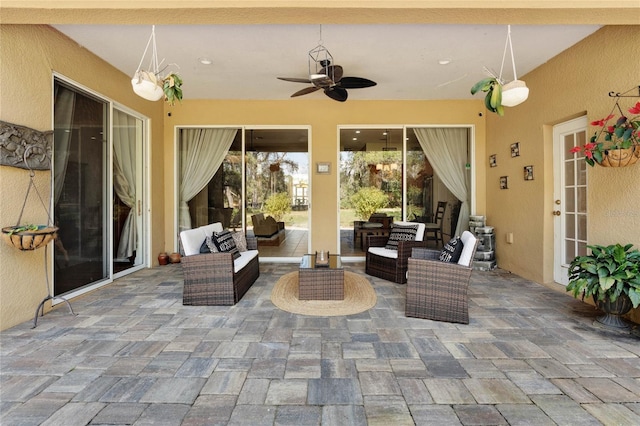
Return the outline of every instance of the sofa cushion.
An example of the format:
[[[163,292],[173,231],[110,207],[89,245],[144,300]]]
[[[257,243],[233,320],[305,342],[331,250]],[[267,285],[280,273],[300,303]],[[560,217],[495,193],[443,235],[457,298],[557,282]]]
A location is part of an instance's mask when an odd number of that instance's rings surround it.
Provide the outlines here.
[[[192,229],[181,231],[180,236],[181,241],[183,250],[186,256],[195,255],[200,253],[200,249],[204,240],[206,236],[205,231],[201,228]]]
[[[396,223],[392,225],[390,236],[387,243],[385,248],[393,250],[397,250],[399,240],[400,241],[415,241],[418,228],[418,224],[400,225]]]
[[[439,259],[440,261],[450,263],[457,263],[460,258],[461,254],[463,250],[463,244],[459,237],[454,237],[448,242],[444,245],[443,249],[440,254]]]
[[[206,237],[201,246],[199,252],[200,253],[202,254],[211,253],[211,250],[209,246],[210,237]]]
[[[418,225],[418,228],[416,234],[415,241],[423,241],[425,229],[425,224],[423,223],[409,222],[402,221],[398,221],[393,223],[393,224],[405,226],[409,226]]]
[[[240,253],[240,257],[234,260],[234,273],[237,273],[243,268],[254,258],[259,254],[258,250],[249,250]]]
[[[458,259],[458,264],[467,267],[471,265],[472,258],[476,243],[476,237],[472,233],[468,231],[464,231],[460,238],[464,246],[459,260]]]
[[[205,239],[205,244],[206,244],[208,248],[210,253],[218,253],[219,251],[213,239],[213,236],[207,236]]]
[[[221,222],[216,222],[211,224],[207,225],[201,227],[206,235],[207,236],[212,236],[214,232],[222,232],[223,230],[223,226]]]
[[[247,245],[246,238],[244,232],[241,231],[232,233],[233,238],[237,248],[239,252],[243,252],[247,251]]]
[[[240,253],[237,248],[232,234],[229,230],[225,230],[221,232],[214,232],[212,239],[219,252],[228,252],[232,253],[234,259],[240,258]]]

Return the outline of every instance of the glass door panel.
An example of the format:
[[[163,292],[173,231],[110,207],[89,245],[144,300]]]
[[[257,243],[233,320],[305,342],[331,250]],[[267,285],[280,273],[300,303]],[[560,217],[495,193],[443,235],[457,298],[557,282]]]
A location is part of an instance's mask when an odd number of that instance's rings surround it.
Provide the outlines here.
[[[54,116],[54,209],[55,222],[59,228],[58,239],[55,246],[54,265],[54,295],[60,295],[109,277],[108,240],[107,190],[108,190],[106,169],[107,161],[106,149],[108,137],[108,107],[107,103],[64,84],[56,80],[55,85]]]
[[[142,169],[143,120],[119,110],[113,109],[113,169],[112,173],[113,191],[112,195],[113,211],[113,269],[115,274],[133,267],[142,265],[144,257],[142,232],[143,228],[142,185],[143,180]]]

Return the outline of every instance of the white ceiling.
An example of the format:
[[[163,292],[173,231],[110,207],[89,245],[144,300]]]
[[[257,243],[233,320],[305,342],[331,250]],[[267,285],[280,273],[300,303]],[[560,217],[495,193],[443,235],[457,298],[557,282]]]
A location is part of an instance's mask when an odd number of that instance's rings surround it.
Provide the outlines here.
[[[499,73],[507,34],[507,25],[385,24],[375,25],[362,24],[358,25],[322,25],[322,44],[331,52],[335,63],[343,66],[345,76],[363,77],[377,82],[377,86],[363,89],[349,89],[349,99],[370,100],[414,100],[471,99],[470,86],[485,76],[483,66]],[[250,99],[271,100],[286,99],[307,84],[281,81],[275,77],[308,77],[308,52],[320,43],[320,25],[157,25],[155,29],[159,61],[179,66],[168,68],[182,75],[184,99]],[[53,25],[57,29],[124,73],[132,76],[138,67],[151,32],[151,25]],[[600,28],[596,25],[511,25],[511,32],[517,75],[521,77]],[[503,76],[508,81],[514,77],[508,53]],[[296,99],[327,99],[322,90]],[[211,59],[213,65],[203,65],[197,60],[203,57]],[[449,65],[439,65],[438,60],[449,59]],[[143,68],[147,68],[150,55],[143,61]]]

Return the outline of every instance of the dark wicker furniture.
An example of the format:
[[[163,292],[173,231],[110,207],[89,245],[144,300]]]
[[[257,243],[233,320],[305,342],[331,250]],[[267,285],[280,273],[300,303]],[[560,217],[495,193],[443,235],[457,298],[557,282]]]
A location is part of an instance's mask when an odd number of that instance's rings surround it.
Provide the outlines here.
[[[472,243],[471,259],[468,266],[439,261],[440,251],[431,249],[421,248],[414,249],[412,255],[408,260],[408,275],[405,312],[406,316],[442,321],[469,324],[468,305],[468,290],[472,269],[471,264],[479,241],[475,239]]]
[[[298,298],[301,300],[344,300],[344,272],[339,255],[329,255],[329,266],[315,266],[315,254],[308,254],[303,256],[299,270],[298,285],[299,283],[299,294]]]
[[[259,276],[259,257],[257,251],[257,239],[253,237],[246,237],[248,251],[241,253],[242,258],[234,260],[231,252],[194,254],[183,256],[181,260],[184,276],[183,299],[183,305],[234,305],[239,301],[253,284]],[[233,272],[241,262],[247,262],[243,267]],[[205,236],[203,232],[203,240]]]

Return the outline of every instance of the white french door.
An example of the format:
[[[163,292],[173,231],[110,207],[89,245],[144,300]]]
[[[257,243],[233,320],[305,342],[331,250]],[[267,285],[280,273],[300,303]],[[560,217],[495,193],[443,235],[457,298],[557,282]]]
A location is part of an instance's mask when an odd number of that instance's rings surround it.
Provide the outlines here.
[[[553,127],[554,150],[554,281],[565,286],[568,282],[568,265],[577,255],[586,255],[587,233],[587,166],[582,152],[575,154],[570,153],[571,148],[584,145],[587,141],[587,117],[583,116],[557,125]]]

